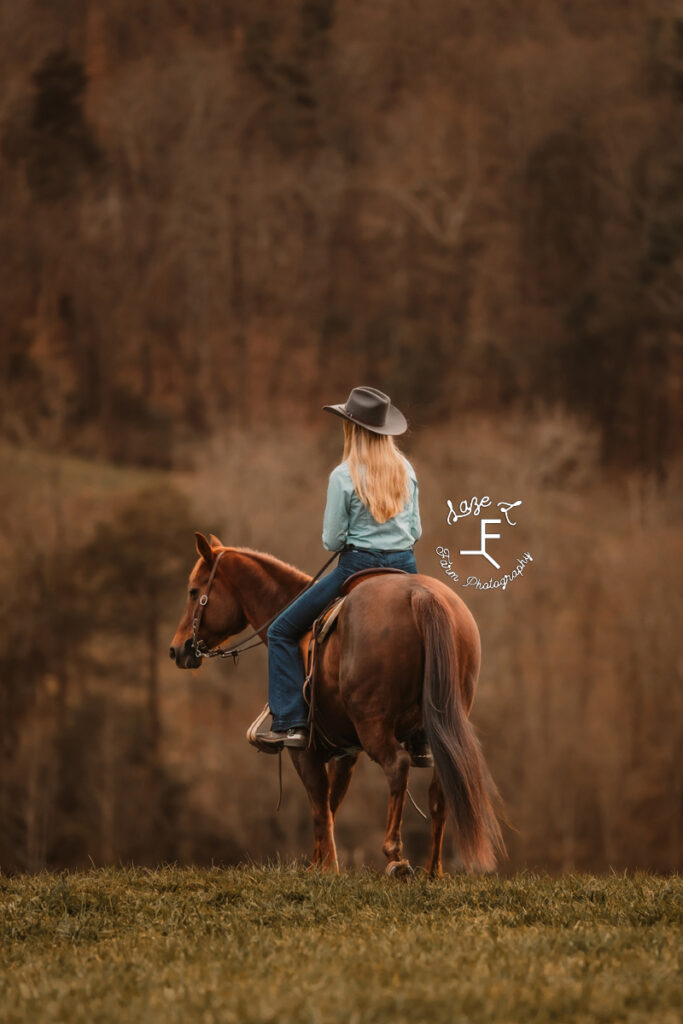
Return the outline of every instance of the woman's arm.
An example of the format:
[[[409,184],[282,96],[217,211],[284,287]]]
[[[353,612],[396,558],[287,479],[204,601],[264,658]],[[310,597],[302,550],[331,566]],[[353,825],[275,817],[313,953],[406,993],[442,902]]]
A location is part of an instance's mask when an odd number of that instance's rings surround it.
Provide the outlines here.
[[[332,551],[338,551],[345,543],[349,522],[349,502],[350,496],[344,488],[343,481],[339,473],[334,470],[330,474],[328,486],[326,506],[323,519],[322,544],[325,549]]]
[[[413,502],[411,512],[410,529],[413,536],[416,541],[422,536],[422,528],[419,509],[419,492],[416,478],[413,483]]]

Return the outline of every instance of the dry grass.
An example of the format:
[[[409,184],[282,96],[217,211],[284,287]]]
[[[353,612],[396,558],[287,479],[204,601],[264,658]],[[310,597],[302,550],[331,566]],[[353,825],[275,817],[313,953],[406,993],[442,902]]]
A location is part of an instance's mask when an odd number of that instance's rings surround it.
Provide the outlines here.
[[[510,879],[456,876],[437,883],[419,875],[407,886],[366,871],[333,877],[307,872],[295,864],[201,870],[169,867],[156,871],[113,869],[76,874],[0,878],[0,1020],[9,1024],[24,1022],[218,1022],[304,1024],[405,1021],[454,1022],[610,1022],[674,1024],[680,1019],[681,991],[677,970],[683,889],[679,877],[572,875],[558,881],[526,873]]]

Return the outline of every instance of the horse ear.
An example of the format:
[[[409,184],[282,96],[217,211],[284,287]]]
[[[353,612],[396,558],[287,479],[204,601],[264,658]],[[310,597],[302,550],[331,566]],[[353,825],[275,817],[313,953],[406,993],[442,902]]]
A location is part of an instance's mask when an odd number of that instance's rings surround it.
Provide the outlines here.
[[[204,535],[200,532],[195,532],[196,544],[196,548],[198,553],[208,565],[212,565],[213,559],[213,554],[210,543]]]
[[[221,540],[212,533],[210,535],[210,543],[212,547],[222,547],[224,546]]]

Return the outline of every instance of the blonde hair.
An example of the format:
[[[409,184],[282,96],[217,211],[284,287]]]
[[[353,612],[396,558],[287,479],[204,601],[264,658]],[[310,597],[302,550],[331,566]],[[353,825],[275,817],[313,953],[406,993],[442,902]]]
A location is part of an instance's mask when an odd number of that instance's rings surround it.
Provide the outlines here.
[[[378,523],[383,523],[401,511],[406,500],[410,498],[409,475],[405,460],[391,435],[380,435],[344,418],[344,460],[348,459],[350,475],[357,495]]]

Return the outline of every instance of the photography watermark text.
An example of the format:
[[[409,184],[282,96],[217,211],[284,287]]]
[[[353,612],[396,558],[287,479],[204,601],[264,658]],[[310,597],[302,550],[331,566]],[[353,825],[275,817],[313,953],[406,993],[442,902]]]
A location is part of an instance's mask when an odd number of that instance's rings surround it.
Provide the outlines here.
[[[435,549],[445,574],[455,582],[459,582],[461,587],[472,587],[479,590],[505,590],[510,583],[522,576],[526,567],[533,559],[530,552],[526,551],[518,557],[514,568],[495,578],[492,576],[487,580],[477,575],[471,574],[461,581],[459,572],[454,569],[449,547],[439,545]],[[522,505],[522,500],[514,501],[498,501],[495,506],[504,518],[494,517],[480,518],[479,529],[479,548],[459,549],[460,556],[485,558],[496,570],[501,570],[501,565],[489,548],[489,542],[501,541],[503,534],[497,530],[490,530],[486,527],[498,527],[502,529],[504,521],[509,527],[517,526],[517,519],[512,517],[512,511]],[[446,500],[447,510],[446,525],[453,526],[470,516],[478,517],[485,511],[495,512],[489,495],[481,497],[474,496],[462,500],[455,505],[451,499]]]

